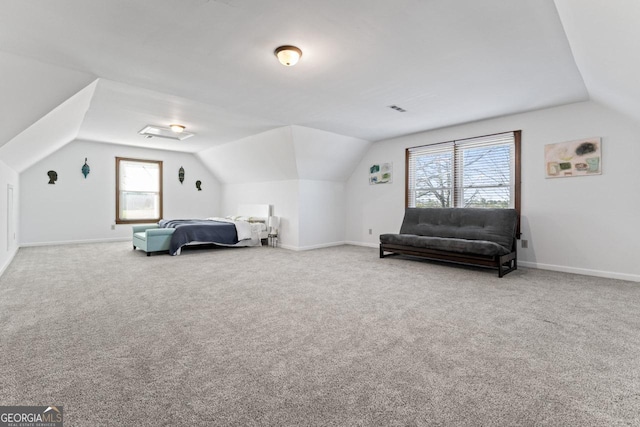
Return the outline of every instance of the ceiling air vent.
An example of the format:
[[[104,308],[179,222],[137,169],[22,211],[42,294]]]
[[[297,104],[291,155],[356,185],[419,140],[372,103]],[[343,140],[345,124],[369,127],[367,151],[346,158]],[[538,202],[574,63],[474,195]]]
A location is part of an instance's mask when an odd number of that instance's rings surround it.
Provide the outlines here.
[[[138,132],[139,134],[144,136],[147,138],[158,137],[182,141],[190,137],[194,136],[194,134],[189,132],[183,131],[178,133],[169,128],[162,127],[158,126],[148,125]]]
[[[397,106],[398,105],[392,105],[388,107],[399,112],[406,112],[406,110],[402,108]]]

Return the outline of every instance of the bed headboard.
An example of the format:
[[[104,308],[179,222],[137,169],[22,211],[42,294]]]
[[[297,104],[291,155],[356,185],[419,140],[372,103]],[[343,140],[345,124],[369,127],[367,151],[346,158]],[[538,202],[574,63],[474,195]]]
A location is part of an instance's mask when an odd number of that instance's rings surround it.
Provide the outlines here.
[[[268,218],[271,214],[271,205],[257,204],[242,204],[238,206],[238,210],[237,214],[241,216],[253,217]]]

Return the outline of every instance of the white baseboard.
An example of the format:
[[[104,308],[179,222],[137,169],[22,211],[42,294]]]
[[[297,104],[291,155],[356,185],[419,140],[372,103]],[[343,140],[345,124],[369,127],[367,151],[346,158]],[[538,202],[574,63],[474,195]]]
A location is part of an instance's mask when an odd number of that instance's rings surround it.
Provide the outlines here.
[[[548,270],[583,275],[607,278],[629,281],[640,282],[640,275],[622,273],[589,269],[538,263],[518,260],[518,265],[524,267]],[[354,241],[346,241],[345,244],[359,246],[375,248],[379,247],[379,243],[370,243]]]
[[[20,247],[16,247],[10,254],[8,258],[4,264],[0,268],[0,278],[4,273],[5,271],[11,263],[17,253]]]
[[[346,241],[345,244],[350,245],[360,246],[367,247],[375,248],[379,248],[379,243],[369,243],[353,241]]]
[[[116,237],[118,238],[98,239],[74,240],[65,241],[47,242],[20,243],[20,247],[26,247],[47,246],[68,245],[72,244],[95,243],[120,242],[118,241],[130,241],[132,237]]]
[[[518,265],[525,267],[556,271],[582,275],[592,276],[622,280],[640,282],[640,275],[622,273],[598,270],[578,268],[574,267],[563,266],[539,263],[518,260]]]
[[[296,251],[304,251],[324,248],[337,246],[341,246],[346,244],[346,242],[342,241],[338,242],[335,242],[327,243],[316,245],[300,247],[296,246],[284,245],[279,245],[280,248]]]

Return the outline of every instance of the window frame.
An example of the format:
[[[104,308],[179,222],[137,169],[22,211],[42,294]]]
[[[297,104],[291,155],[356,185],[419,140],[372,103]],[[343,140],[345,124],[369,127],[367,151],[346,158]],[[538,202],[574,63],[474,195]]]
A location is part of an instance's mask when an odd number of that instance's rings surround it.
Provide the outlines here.
[[[115,199],[115,224],[135,224],[154,223],[163,218],[163,161],[157,160],[140,159],[123,157],[116,157],[116,171],[115,178],[116,184]],[[120,218],[120,169],[121,161],[156,164],[158,166],[159,174],[158,192],[159,216],[158,218],[146,218],[129,220]]]
[[[485,135],[457,140],[441,142],[405,148],[405,208],[410,207],[410,196],[411,192],[410,185],[410,150],[422,147],[441,145],[447,144],[452,146],[452,153],[453,151],[451,174],[452,208],[459,208],[463,206],[458,206],[460,196],[456,193],[459,189],[458,182],[461,178],[458,175],[456,165],[456,151],[455,144],[466,141],[500,135],[509,133],[513,133],[514,145],[513,183],[514,191],[513,207],[516,211],[518,216],[517,233],[517,238],[520,238],[521,193],[521,130],[516,130]]]

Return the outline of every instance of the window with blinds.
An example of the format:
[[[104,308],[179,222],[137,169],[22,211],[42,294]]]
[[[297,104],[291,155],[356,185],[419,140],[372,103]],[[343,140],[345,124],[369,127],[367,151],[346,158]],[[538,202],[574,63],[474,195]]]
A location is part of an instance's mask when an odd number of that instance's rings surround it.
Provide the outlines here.
[[[520,131],[505,133],[410,148],[406,150],[407,162],[407,171],[406,194],[408,207],[438,208],[447,207],[500,208],[514,208],[519,211],[520,207]]]
[[[162,162],[158,161],[118,158],[116,160],[116,224],[132,223],[158,222],[162,216]]]

